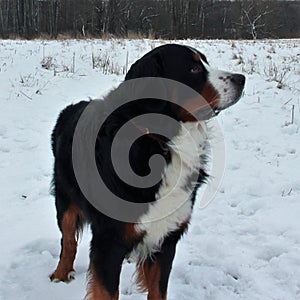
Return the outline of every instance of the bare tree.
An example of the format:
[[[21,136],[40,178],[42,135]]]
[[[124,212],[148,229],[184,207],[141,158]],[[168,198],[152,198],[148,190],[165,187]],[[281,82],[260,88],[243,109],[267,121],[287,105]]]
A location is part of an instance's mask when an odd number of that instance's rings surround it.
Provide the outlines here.
[[[258,38],[258,32],[261,31],[263,32],[266,25],[263,21],[264,17],[270,14],[274,11],[273,10],[269,10],[267,5],[266,7],[264,3],[260,3],[260,5],[254,1],[251,1],[246,3],[246,7],[242,8],[241,18],[241,22],[242,23],[238,24],[247,29],[247,30],[251,35],[254,40]]]
[[[199,21],[198,21],[201,29],[201,34],[202,38],[204,36],[205,28],[205,20],[206,16],[205,9],[205,2],[207,1],[201,0],[197,2],[197,15],[196,15]]]
[[[8,28],[9,24],[10,10],[10,6],[8,1],[5,1],[1,0],[0,3],[0,33],[3,39],[4,38],[10,37],[9,36]]]
[[[74,0],[0,0],[0,37],[5,38],[12,36],[19,36],[27,38],[32,38],[45,33],[55,39],[59,33],[71,34],[75,36],[95,36],[103,34],[112,34],[125,37],[129,32],[146,36],[150,33],[156,37],[169,38],[185,38],[190,37],[213,38],[247,38],[284,37],[291,38],[300,36],[299,21],[300,1],[247,0],[243,1],[209,0],[88,0],[84,1]]]

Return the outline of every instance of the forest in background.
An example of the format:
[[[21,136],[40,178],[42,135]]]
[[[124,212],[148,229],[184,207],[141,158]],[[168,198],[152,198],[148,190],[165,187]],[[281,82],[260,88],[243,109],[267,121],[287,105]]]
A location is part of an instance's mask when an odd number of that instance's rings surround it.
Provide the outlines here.
[[[147,37],[167,39],[182,38],[204,38],[245,39],[280,38],[300,38],[300,1],[261,1],[257,0],[235,1],[197,0],[69,0],[0,0],[0,38],[14,38],[19,37],[28,39],[47,36],[51,38],[68,37],[100,37],[112,35],[122,37]]]

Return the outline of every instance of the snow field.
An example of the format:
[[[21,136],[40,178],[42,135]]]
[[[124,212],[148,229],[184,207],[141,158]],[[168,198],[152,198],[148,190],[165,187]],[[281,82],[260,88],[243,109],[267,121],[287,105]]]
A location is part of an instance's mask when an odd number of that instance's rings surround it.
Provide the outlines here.
[[[179,243],[169,285],[169,300],[230,300],[234,299],[261,300],[300,300],[300,132],[299,78],[300,72],[300,40],[258,41],[203,41],[188,40],[176,42],[193,46],[204,53],[213,67],[247,74],[245,96],[234,106],[217,116],[224,132],[226,148],[226,168],[222,184],[214,200],[204,209],[199,209],[196,204],[189,232]],[[19,299],[68,300],[84,299],[90,234],[87,228],[80,244],[75,266],[77,272],[76,279],[69,284],[49,282],[48,276],[57,266],[60,248],[60,234],[56,224],[54,200],[49,193],[53,161],[50,145],[50,135],[60,110],[70,103],[89,98],[101,97],[123,80],[124,74],[133,62],[154,47],[167,42],[150,40],[22,41],[0,41],[0,180],[1,184],[0,215],[1,246],[0,269],[0,299],[11,300]],[[139,295],[133,280],[134,264],[124,263],[121,282],[121,300],[135,300],[146,299],[146,295]]]

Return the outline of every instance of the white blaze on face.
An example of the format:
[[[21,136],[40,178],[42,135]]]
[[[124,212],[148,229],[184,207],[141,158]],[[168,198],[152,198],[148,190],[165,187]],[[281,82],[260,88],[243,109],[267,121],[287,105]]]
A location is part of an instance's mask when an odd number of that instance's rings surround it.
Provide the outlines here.
[[[208,80],[209,82],[218,93],[220,96],[219,106],[219,110],[222,110],[235,103],[238,97],[240,92],[238,91],[237,86],[234,85],[232,81],[232,77],[233,73],[231,73],[213,68],[209,66],[206,62],[201,59],[202,62],[208,72]]]

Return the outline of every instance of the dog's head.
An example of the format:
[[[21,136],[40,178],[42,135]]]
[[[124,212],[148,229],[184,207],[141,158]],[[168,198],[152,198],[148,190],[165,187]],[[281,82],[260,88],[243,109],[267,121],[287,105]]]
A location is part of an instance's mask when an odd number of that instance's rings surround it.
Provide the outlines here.
[[[200,118],[207,119],[234,104],[240,99],[245,85],[245,79],[244,75],[231,73],[215,69],[210,66],[204,54],[191,47],[173,44],[168,44],[155,48],[132,65],[124,80],[146,77],[160,77],[170,79],[186,85],[202,96],[198,97],[190,97],[186,95],[177,94],[176,87],[172,93],[172,100],[182,108],[184,108],[177,111],[178,118],[183,121],[187,121],[192,119],[190,112],[195,115],[199,114]]]

